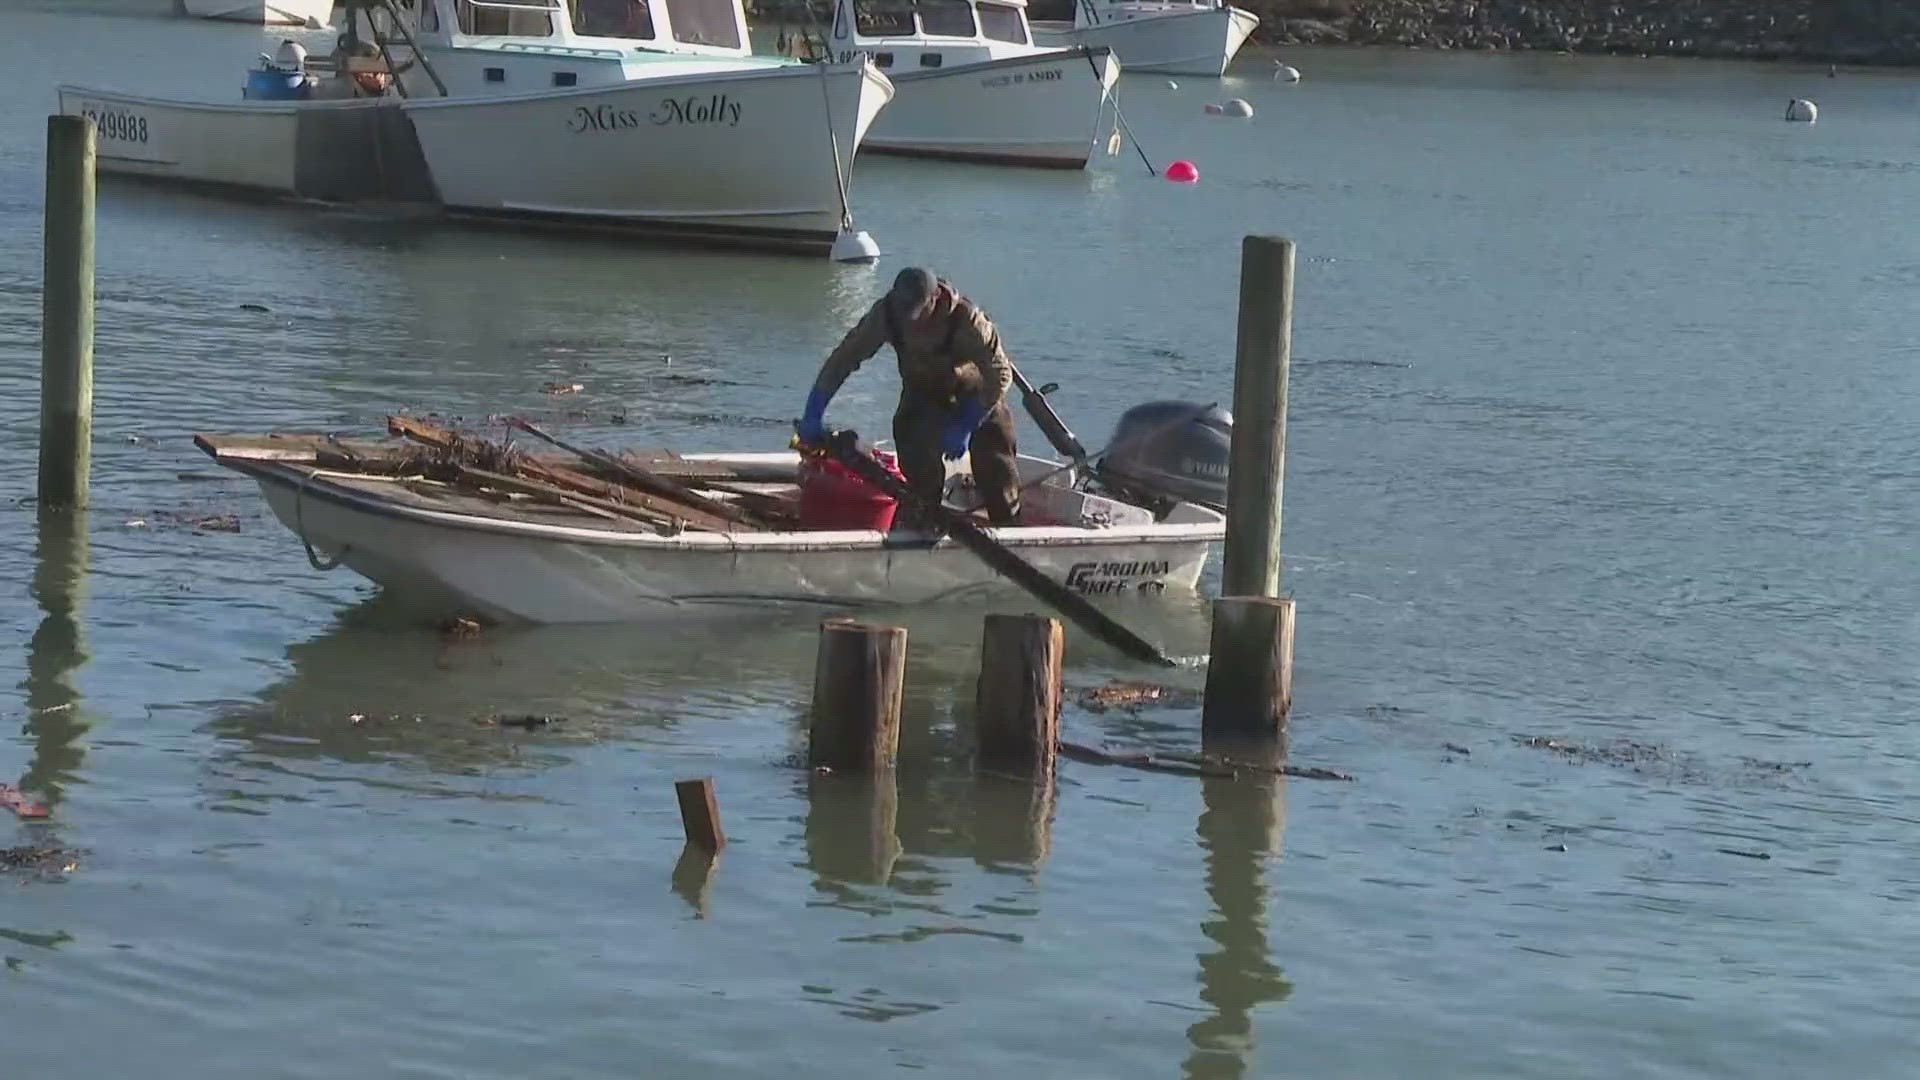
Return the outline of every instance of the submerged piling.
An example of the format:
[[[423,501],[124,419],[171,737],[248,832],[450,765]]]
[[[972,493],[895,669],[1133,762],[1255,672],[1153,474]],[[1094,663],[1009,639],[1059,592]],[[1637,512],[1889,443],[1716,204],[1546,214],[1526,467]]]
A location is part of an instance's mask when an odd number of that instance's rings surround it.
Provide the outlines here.
[[[905,628],[863,624],[845,620],[830,620],[821,624],[810,721],[809,768],[866,776],[891,771],[897,754],[900,714],[904,684],[907,632]]]
[[[1222,597],[1214,601],[1210,651],[1202,721],[1203,744],[1275,741],[1283,736],[1292,696],[1292,658],[1294,642],[1294,601],[1289,598],[1247,597]]]
[[[40,506],[60,508],[85,505],[88,493],[92,423],[92,375],[94,318],[95,124],[87,117],[57,115],[48,117],[44,238],[41,414],[37,493]]]
[[[1059,620],[1036,615],[987,615],[984,626],[981,668],[976,689],[976,771],[1050,781],[1055,770],[1062,695],[1063,629]]]

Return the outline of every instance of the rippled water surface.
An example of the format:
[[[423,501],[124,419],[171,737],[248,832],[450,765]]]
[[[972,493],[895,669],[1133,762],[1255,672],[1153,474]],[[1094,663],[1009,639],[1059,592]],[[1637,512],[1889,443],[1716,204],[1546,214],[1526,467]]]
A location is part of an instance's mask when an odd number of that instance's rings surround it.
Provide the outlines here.
[[[4,450],[0,611],[11,703],[0,772],[55,804],[49,824],[0,822],[0,842],[77,848],[69,872],[0,875],[0,1029],[9,1076],[402,1076],[1256,1076],[1907,1076],[1916,1046],[1916,649],[1916,335],[1920,95],[1906,74],[1576,58],[1296,52],[1306,82],[1281,87],[1256,58],[1224,86],[1129,77],[1124,106],[1150,155],[1198,162],[1199,186],[1165,185],[1125,156],[1069,176],[863,158],[853,192],[861,221],[889,252],[877,269],[473,231],[412,217],[236,204],[109,182],[100,194],[97,442],[92,509],[81,524],[33,517],[42,121],[60,81],[230,97],[262,36],[167,18],[152,4],[0,5],[0,345]],[[966,779],[979,611],[915,612],[902,778],[893,792],[796,771],[814,650],[811,624],[495,632],[449,644],[345,573],[317,574],[248,488],[193,450],[196,430],[368,429],[394,408],[542,413],[580,437],[695,450],[779,448],[817,362],[886,276],[910,260],[933,265],[976,297],[1090,444],[1133,402],[1229,395],[1238,243],[1245,232],[1287,233],[1301,244],[1287,516],[1287,582],[1300,604],[1294,759],[1353,771],[1354,784],[1200,780],[1067,763],[1051,814],[1014,788]],[[682,873],[673,779],[714,775],[732,843],[705,885]],[[1075,740],[1190,748],[1199,718],[1187,709],[1101,714],[1069,710]],[[882,361],[835,401],[834,419],[877,431],[895,388]],[[1136,616],[1178,652],[1205,648],[1204,608],[1174,601]],[[1068,678],[1077,689],[1132,671],[1075,637]],[[1251,123],[1202,117],[1203,100],[1250,99]],[[584,384],[568,419],[539,388],[553,379]],[[1819,100],[1817,127],[1778,120],[1789,96]],[[531,734],[484,721],[533,712],[565,721]],[[240,533],[198,533],[183,521],[228,512]]]

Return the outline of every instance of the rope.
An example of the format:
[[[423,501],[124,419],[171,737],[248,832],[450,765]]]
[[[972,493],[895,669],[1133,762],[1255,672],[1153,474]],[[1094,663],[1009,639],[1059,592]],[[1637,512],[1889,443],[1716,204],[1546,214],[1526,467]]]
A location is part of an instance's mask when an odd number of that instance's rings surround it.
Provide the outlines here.
[[[1135,134],[1121,111],[1117,84],[1113,89],[1108,92],[1113,104],[1116,121],[1125,132],[1151,175],[1158,177],[1159,172],[1149,159]],[[1100,72],[1091,49],[1082,52],[1098,80]]]
[[[303,475],[300,484],[296,487],[295,500],[295,530],[301,541],[311,567],[324,573],[339,568],[351,545],[343,545],[338,555],[330,561],[324,562],[319,558],[309,540],[304,526],[303,509],[303,499],[304,491],[315,474],[310,471]]]

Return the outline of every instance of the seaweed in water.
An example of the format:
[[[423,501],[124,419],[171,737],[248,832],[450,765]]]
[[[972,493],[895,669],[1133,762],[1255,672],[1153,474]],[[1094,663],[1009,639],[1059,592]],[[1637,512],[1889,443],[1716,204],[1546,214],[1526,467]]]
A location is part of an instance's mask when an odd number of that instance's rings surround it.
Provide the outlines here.
[[[0,849],[0,871],[19,871],[50,875],[72,872],[78,867],[78,851],[61,847],[28,845]]]

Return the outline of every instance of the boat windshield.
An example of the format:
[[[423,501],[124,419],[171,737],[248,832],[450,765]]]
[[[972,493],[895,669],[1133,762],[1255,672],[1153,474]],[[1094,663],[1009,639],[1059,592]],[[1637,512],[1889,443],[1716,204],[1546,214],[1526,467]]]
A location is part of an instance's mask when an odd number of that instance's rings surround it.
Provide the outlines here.
[[[901,36],[912,35],[915,31],[911,6],[901,0],[854,0],[856,31],[861,36]]]
[[[977,35],[972,3],[968,0],[917,0],[915,6],[923,33],[930,36],[961,37],[973,37]]]
[[[666,0],[666,8],[675,39],[684,43],[739,49],[742,45],[735,9],[736,0]]]
[[[582,36],[645,40],[653,40],[656,34],[647,0],[575,0],[571,20],[573,32]]]
[[[991,40],[1020,44],[1029,44],[1027,30],[1019,8],[1004,4],[983,2],[978,5],[979,18],[984,35]]]
[[[478,36],[547,37],[554,35],[551,5],[535,0],[520,2],[503,2],[499,0],[457,0],[455,5],[458,27],[463,34]]]

